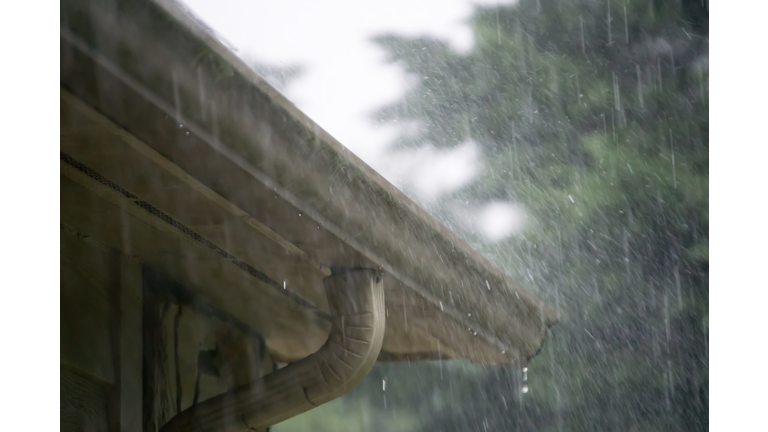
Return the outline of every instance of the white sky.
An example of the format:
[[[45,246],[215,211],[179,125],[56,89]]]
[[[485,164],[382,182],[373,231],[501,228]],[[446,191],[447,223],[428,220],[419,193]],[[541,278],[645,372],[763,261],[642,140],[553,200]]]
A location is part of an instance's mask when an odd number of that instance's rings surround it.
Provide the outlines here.
[[[300,109],[348,148],[400,189],[407,188],[424,204],[469,182],[481,168],[475,144],[469,143],[449,151],[426,148],[410,151],[393,151],[389,146],[396,134],[397,124],[376,125],[369,118],[373,111],[402,97],[406,89],[405,75],[399,66],[385,63],[385,52],[369,41],[371,37],[387,33],[409,36],[431,36],[447,41],[458,51],[466,51],[473,46],[473,37],[467,22],[475,4],[511,3],[516,0],[392,0],[381,2],[338,0],[314,1],[184,0],[185,4],[230,45],[234,47],[240,57],[273,66],[302,66],[302,74],[290,82],[282,92]],[[506,237],[519,224],[517,214],[497,208],[483,212],[480,218],[490,231],[482,229],[491,241]]]
[[[521,231],[525,215],[522,206],[506,202],[501,202],[497,201],[486,205],[476,217],[475,222],[479,231],[491,242],[496,242]]]

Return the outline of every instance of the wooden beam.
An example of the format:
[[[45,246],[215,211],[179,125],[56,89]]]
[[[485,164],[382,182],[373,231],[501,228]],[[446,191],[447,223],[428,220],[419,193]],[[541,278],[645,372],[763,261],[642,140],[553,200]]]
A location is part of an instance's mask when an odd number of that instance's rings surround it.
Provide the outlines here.
[[[60,234],[61,345],[60,356],[61,364],[87,375],[99,382],[106,384],[116,384],[116,372],[112,358],[114,339],[110,331],[110,292],[116,284],[116,269],[115,254],[108,249],[73,232],[62,227]]]
[[[142,427],[142,384],[143,380],[142,365],[143,358],[142,293],[142,270],[141,263],[131,256],[120,255],[120,323],[119,335],[120,357],[119,389],[120,403],[120,432],[140,432]]]
[[[97,432],[108,432],[108,415],[105,403],[108,385],[93,379],[93,376],[86,374],[62,364],[60,368],[60,432],[78,432],[82,431]]]
[[[265,236],[255,236],[253,230],[242,222],[260,223],[229,201],[192,177],[168,159],[66,91],[61,90],[62,108],[68,120],[62,124],[62,149],[73,152],[83,159],[75,161],[100,176],[108,172],[109,180],[138,196],[129,199],[114,190],[97,185],[95,181],[62,160],[61,173],[118,205],[121,209],[170,234],[178,235],[178,230],[129,204],[131,200],[150,201],[162,206],[164,211],[189,224],[187,209],[219,208],[237,219],[236,223],[228,222],[229,238],[222,242],[222,225],[202,226],[188,225],[192,230],[236,256],[244,258],[250,263],[258,263],[259,269],[280,277],[279,269],[292,277],[289,284],[312,303],[322,306],[313,290],[312,278],[329,271],[327,267],[320,269],[318,264],[310,259],[292,243],[281,237],[276,239],[266,235],[265,231],[278,235],[265,226],[257,232]],[[439,327],[448,317],[435,305],[393,279],[387,283],[387,300],[388,312],[400,317],[389,321],[385,342],[388,351],[402,355],[427,351],[436,352],[438,339],[442,342],[441,349],[448,357],[459,358],[460,347],[473,345],[466,355],[476,362],[481,357],[487,360],[499,356],[502,351],[489,346],[479,347],[480,339],[462,331],[445,333],[428,325],[417,332],[407,330],[417,323],[427,324],[431,318]],[[289,339],[269,340],[270,348],[282,353],[293,351],[284,343],[292,343]],[[288,265],[282,251],[302,260],[310,266]],[[127,253],[139,245],[123,239],[120,249]],[[271,241],[281,246],[267,250],[263,244]],[[164,188],[174,188],[163,195],[158,191]],[[304,356],[280,359],[296,360]]]
[[[62,89],[60,95],[62,103],[82,117],[87,124],[92,125],[89,129],[96,129],[104,131],[126,144],[136,152],[153,163],[157,167],[164,171],[207,199],[211,203],[237,218],[242,220],[265,237],[283,247],[287,253],[291,254],[306,262],[312,269],[316,269],[319,276],[325,277],[330,275],[330,269],[310,257],[301,249],[253,217],[245,211],[199,181],[186,172],[177,165],[143,142],[99,113],[67,91]]]
[[[62,202],[66,201],[70,204],[62,208],[62,222],[74,230],[89,236],[116,250],[124,249],[125,243],[120,231],[121,226],[130,233],[131,249],[143,262],[163,270],[170,277],[194,289],[210,304],[233,315],[263,335],[271,348],[277,346],[277,357],[284,360],[298,359],[310,354],[322,345],[331,325],[314,312],[294,302],[291,297],[266,285],[228,260],[222,257],[136,205],[132,205],[126,197],[62,162]],[[286,352],[279,349],[283,341],[295,341]]]

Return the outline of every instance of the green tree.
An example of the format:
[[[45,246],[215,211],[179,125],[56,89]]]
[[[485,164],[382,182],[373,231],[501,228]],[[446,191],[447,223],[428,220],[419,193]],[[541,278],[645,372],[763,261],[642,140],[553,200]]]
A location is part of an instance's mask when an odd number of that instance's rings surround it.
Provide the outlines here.
[[[523,427],[552,430],[707,430],[708,426],[708,18],[706,1],[614,0],[523,0],[512,6],[477,9],[472,20],[476,46],[467,54],[456,53],[444,42],[427,38],[379,37],[375,39],[416,81],[403,100],[378,112],[378,120],[419,124],[402,132],[398,145],[452,148],[470,139],[481,147],[485,168],[473,183],[443,200],[432,210],[449,223],[457,202],[471,208],[497,199],[524,203],[529,219],[524,235],[488,245],[468,231],[462,233],[475,245],[560,310],[561,320],[541,354],[530,364],[530,379],[523,381],[519,371],[492,369],[448,404],[454,407],[423,426],[436,430],[505,430]],[[525,384],[531,390],[523,395],[519,389]]]

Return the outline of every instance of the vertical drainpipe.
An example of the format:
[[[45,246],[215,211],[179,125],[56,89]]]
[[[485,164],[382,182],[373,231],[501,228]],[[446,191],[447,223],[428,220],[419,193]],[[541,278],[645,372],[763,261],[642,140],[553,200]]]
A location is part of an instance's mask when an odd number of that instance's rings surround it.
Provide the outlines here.
[[[267,375],[258,380],[197,404],[180,413],[161,428],[161,432],[202,432],[248,430],[259,431],[344,395],[358,384],[368,373],[376,362],[382,345],[385,327],[385,310],[382,274],[378,271],[366,269],[354,269],[326,277],[323,281],[332,318],[332,327],[327,342],[314,354]]]

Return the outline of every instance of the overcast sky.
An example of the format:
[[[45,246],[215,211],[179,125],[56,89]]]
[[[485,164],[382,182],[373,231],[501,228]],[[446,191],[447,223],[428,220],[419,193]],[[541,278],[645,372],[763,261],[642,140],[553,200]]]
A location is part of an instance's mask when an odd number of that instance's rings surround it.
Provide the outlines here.
[[[390,145],[395,136],[397,124],[374,124],[369,117],[373,111],[402,97],[406,89],[405,75],[400,67],[385,63],[385,52],[370,41],[373,36],[388,33],[410,36],[431,36],[447,41],[458,51],[468,51],[474,43],[471,31],[467,23],[474,5],[511,3],[516,0],[391,0],[379,2],[340,0],[311,1],[291,0],[272,1],[236,0],[184,0],[185,4],[232,47],[241,58],[273,66],[302,66],[302,73],[283,90],[286,97],[343,144],[399,188],[408,188],[418,201],[426,205],[443,194],[465,185],[482,168],[474,144],[470,142],[450,151],[440,151],[430,148],[408,151],[394,151]],[[516,231],[520,227],[518,207],[504,203],[493,203],[479,211],[472,223],[491,241],[497,241]]]

